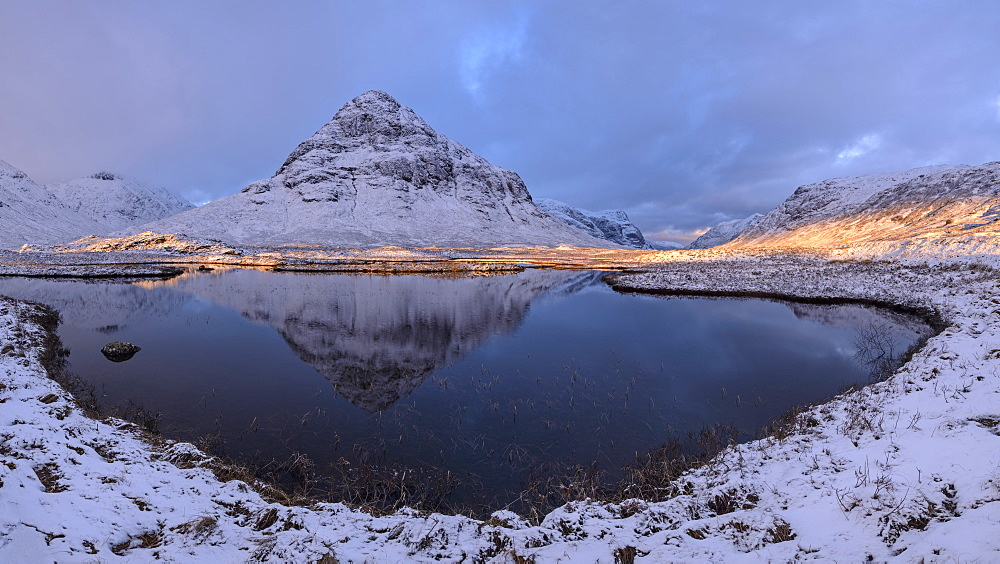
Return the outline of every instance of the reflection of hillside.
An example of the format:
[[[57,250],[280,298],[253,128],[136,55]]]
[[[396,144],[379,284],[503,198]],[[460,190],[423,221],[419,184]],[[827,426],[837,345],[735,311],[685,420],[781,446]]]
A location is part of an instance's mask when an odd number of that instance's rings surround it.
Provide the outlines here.
[[[33,278],[5,278],[0,278],[0,294],[23,300],[38,302],[49,306],[60,312],[63,323],[85,329],[108,330],[123,328],[138,320],[159,317],[192,298],[180,293],[165,291],[151,293],[133,284],[108,282]]]
[[[913,341],[932,334],[931,328],[918,317],[880,308],[868,307],[861,305],[831,305],[796,303],[786,304],[798,318],[810,320],[831,327],[854,330],[870,328],[880,328],[900,338]]]
[[[532,300],[579,277],[590,277],[589,273],[533,269],[517,275],[455,279],[417,276],[371,276],[279,274],[259,271],[240,270],[186,277],[173,281],[173,289],[188,292],[243,313],[247,318],[274,327],[300,357],[333,383],[340,394],[359,407],[372,412],[384,410],[413,391],[429,374],[480,346],[490,337],[515,330],[521,323]]]

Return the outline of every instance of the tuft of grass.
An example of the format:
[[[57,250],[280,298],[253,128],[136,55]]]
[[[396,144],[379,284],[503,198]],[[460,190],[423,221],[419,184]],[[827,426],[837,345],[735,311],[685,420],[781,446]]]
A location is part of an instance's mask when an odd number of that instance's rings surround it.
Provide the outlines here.
[[[677,485],[678,479],[688,471],[704,466],[720,452],[735,442],[741,434],[737,427],[717,425],[713,427],[707,427],[696,433],[689,433],[686,445],[676,438],[639,456],[625,468],[625,476],[615,489],[604,497],[594,499],[608,499],[614,501],[637,498],[653,502],[666,500],[686,492]]]
[[[634,546],[629,545],[618,548],[613,551],[613,555],[615,564],[634,564],[636,557],[641,554],[644,556],[649,553],[642,553]]]
[[[765,542],[770,543],[778,543],[793,540],[798,536],[793,531],[788,523],[778,518],[778,523],[773,527],[767,530],[766,533]]]
[[[36,475],[47,493],[59,493],[67,490],[68,486],[64,485],[60,480],[63,476],[56,465],[52,463],[48,463],[34,469]]]
[[[112,546],[110,551],[119,556],[123,556],[130,550],[156,548],[162,545],[164,540],[162,530],[150,530],[134,537],[130,537],[119,543]]]
[[[740,510],[746,510],[755,508],[760,498],[754,494],[742,495],[734,489],[731,489],[720,493],[710,498],[706,505],[717,515],[722,515],[734,512]]]
[[[707,537],[708,531],[705,529],[686,529],[684,533],[696,540],[703,540]]]
[[[254,525],[254,530],[258,531],[262,531],[274,525],[278,519],[278,509],[270,508],[258,515]]]

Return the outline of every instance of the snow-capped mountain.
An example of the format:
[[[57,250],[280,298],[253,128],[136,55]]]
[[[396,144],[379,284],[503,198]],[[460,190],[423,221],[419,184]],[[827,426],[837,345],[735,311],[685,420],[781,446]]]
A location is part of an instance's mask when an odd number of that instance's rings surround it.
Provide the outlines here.
[[[629,219],[626,213],[621,210],[606,210],[595,212],[571,206],[561,201],[545,198],[538,198],[534,203],[542,210],[569,225],[582,230],[591,236],[607,240],[617,244],[640,249],[653,249],[651,245],[647,243],[641,232]]]
[[[45,187],[75,211],[107,228],[106,232],[121,230],[127,227],[161,219],[192,209],[193,205],[165,189],[145,185],[138,181],[107,172],[99,172],[90,176],[65,183],[50,184]]]
[[[47,244],[67,242],[87,235],[106,232],[103,226],[74,211],[44,187],[31,180],[25,173],[3,161],[0,161],[0,249],[16,249],[25,244]]]
[[[370,91],[350,101],[325,125],[292,152],[272,178],[250,184],[240,192],[170,218],[143,225],[138,231],[148,230],[247,244],[307,243],[363,247],[388,245],[423,246],[571,245],[606,248],[613,245],[574,229],[538,210],[518,175],[493,165],[461,145],[434,131],[423,119],[382,91]]]
[[[754,226],[764,215],[755,213],[748,217],[742,219],[738,219],[721,222],[710,229],[692,242],[687,248],[692,249],[703,249],[718,246],[729,242],[735,238],[748,228]]]
[[[674,241],[660,240],[646,240],[653,250],[679,250],[684,249],[687,247],[680,243]]]
[[[783,203],[729,243],[728,247],[832,247],[893,242],[898,250],[904,241],[906,245],[951,243],[976,244],[988,240],[995,243],[1000,226],[1000,161],[976,166],[939,166],[919,168],[900,172],[834,179],[800,187]]]

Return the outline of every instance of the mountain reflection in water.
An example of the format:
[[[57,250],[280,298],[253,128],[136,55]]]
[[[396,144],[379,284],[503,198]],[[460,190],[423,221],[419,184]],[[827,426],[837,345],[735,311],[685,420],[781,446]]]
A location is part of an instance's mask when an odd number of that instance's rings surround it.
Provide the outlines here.
[[[824,399],[848,385],[868,381],[868,368],[858,361],[859,338],[877,329],[880,345],[901,352],[927,331],[917,319],[870,307],[793,304],[755,300],[676,298],[618,295],[601,282],[601,273],[535,269],[512,275],[467,278],[302,274],[222,269],[207,273],[191,272],[175,279],[124,284],[0,278],[0,294],[45,303],[62,312],[60,335],[71,352],[70,369],[97,386],[109,403],[134,401],[162,414],[161,430],[185,441],[213,435],[228,455],[243,460],[284,460],[304,453],[320,472],[344,477],[344,468],[428,468],[455,476],[463,486],[453,494],[457,504],[490,504],[494,509],[515,500],[526,482],[551,463],[593,465],[613,474],[620,465],[672,438],[718,424],[737,426],[745,439],[791,407]],[[136,343],[143,351],[126,363],[109,363],[98,351],[113,339]]]
[[[354,405],[372,413],[384,411],[418,387],[434,371],[457,360],[493,336],[514,331],[522,322],[532,300],[564,284],[573,287],[600,283],[599,274],[548,270],[531,270],[517,276],[486,276],[458,279],[426,276],[278,275],[258,271],[238,270],[177,279],[171,287],[242,313],[247,319],[270,326],[279,332],[295,353],[331,382],[336,390]]]

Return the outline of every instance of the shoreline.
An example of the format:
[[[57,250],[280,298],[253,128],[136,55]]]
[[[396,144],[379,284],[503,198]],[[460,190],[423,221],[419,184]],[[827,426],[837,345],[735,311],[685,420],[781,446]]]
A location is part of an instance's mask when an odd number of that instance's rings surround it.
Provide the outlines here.
[[[989,402],[1000,389],[1000,332],[989,327],[1000,311],[996,270],[959,262],[943,265],[825,261],[817,258],[781,255],[685,260],[642,265],[642,270],[612,274],[612,286],[656,293],[779,294],[784,298],[865,301],[940,312],[947,325],[890,378],[805,409],[782,434],[730,447],[712,462],[677,479],[678,495],[664,502],[570,502],[534,526],[505,511],[484,522],[458,516],[426,515],[406,510],[378,518],[335,504],[300,507],[269,503],[238,482],[219,483],[188,444],[166,442],[160,447],[149,445],[126,424],[106,424],[85,418],[65,392],[39,371],[38,347],[23,346],[24,357],[1,357],[0,415],[13,410],[26,417],[0,419],[0,499],[15,499],[18,507],[33,503],[73,513],[89,503],[115,515],[84,532],[8,518],[0,522],[0,554],[35,555],[42,549],[73,559],[130,557],[176,559],[206,558],[275,560],[334,557],[342,561],[397,559],[555,559],[565,554],[584,561],[641,555],[670,560],[848,559],[955,559],[1000,556],[1000,460],[989,459],[989,443],[1000,439],[988,424],[1000,411]],[[128,444],[131,458],[109,460],[92,446],[60,439],[50,443],[41,437],[90,433],[90,442]],[[104,483],[90,478],[102,466],[119,463],[144,479]],[[4,343],[13,327],[31,325],[10,316],[33,306],[2,301]],[[63,475],[61,492],[38,481],[50,463]],[[25,425],[37,425],[43,448],[32,448]],[[179,510],[214,521],[211,530],[179,515]],[[117,503],[122,497],[146,500],[141,505]],[[951,465],[941,452],[951,452],[962,468]],[[196,482],[199,494],[193,499],[185,485]]]

